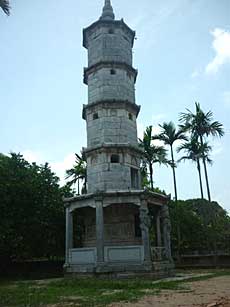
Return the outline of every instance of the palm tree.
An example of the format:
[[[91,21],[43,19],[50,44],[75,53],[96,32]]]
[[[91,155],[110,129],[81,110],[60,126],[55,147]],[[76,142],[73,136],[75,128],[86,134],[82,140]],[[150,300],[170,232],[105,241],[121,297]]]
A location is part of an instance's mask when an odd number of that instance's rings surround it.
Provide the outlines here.
[[[3,10],[5,14],[9,16],[10,14],[10,5],[8,0],[0,0],[0,8],[2,8],[2,10]]]
[[[75,154],[75,162],[74,166],[70,169],[66,171],[66,179],[72,179],[67,183],[71,186],[77,183],[78,183],[78,196],[80,193],[80,180],[82,180],[84,181],[83,188],[84,193],[86,190],[86,162],[84,157],[77,154]]]
[[[182,124],[180,126],[184,131],[188,131],[190,132],[200,140],[201,146],[204,146],[204,137],[206,136],[207,137],[211,135],[214,137],[222,137],[224,134],[223,126],[220,122],[216,121],[213,121],[213,113],[210,111],[206,113],[204,113],[200,106],[200,104],[196,102],[195,105],[196,109],[195,113],[193,113],[188,109],[187,108],[187,113],[181,113],[180,115],[180,119],[179,119]],[[206,157],[207,156],[203,155],[202,159],[204,167],[207,191],[209,203],[211,201],[211,197],[208,178],[206,162]]]
[[[179,152],[183,150],[186,154],[187,155],[182,157],[177,161],[179,162],[187,160],[190,160],[196,163],[199,177],[201,196],[202,200],[204,198],[203,191],[202,180],[201,173],[200,160],[201,160],[203,156],[205,156],[208,163],[212,163],[212,161],[209,157],[209,152],[210,152],[212,148],[208,144],[207,142],[204,142],[203,147],[201,144],[195,136],[192,136],[190,140],[184,143],[180,146],[178,147],[177,151]]]
[[[145,165],[144,169],[146,168],[146,164],[148,166],[150,179],[150,186],[153,191],[153,164],[156,163],[162,164],[166,164],[169,162],[166,158],[167,152],[163,146],[155,146],[152,142],[152,126],[149,126],[144,133],[143,140],[139,139],[139,142],[140,146],[143,150],[143,156],[142,161],[143,159],[143,165]]]
[[[164,122],[162,125],[158,125],[161,127],[161,131],[159,135],[157,135],[153,136],[153,139],[157,139],[163,141],[165,145],[166,145],[170,146],[171,156],[171,162],[170,164],[172,168],[173,172],[174,189],[175,193],[175,200],[177,203],[177,193],[176,176],[175,172],[176,164],[174,158],[173,144],[177,141],[180,140],[187,140],[187,138],[182,130],[180,128],[177,132],[176,129],[176,128],[173,122],[170,121],[169,123]]]

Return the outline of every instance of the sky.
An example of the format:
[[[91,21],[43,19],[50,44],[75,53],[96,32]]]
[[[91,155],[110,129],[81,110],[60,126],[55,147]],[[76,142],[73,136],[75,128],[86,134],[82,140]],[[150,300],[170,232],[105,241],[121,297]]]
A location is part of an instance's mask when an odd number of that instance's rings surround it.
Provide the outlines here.
[[[66,1],[48,0],[33,1],[23,0],[11,0],[12,11],[10,18],[0,12],[0,107],[1,112],[0,129],[0,152],[7,154],[12,151],[22,153],[29,162],[45,163],[49,162],[53,171],[57,173],[63,184],[65,170],[73,165],[75,152],[79,153],[86,144],[86,127],[82,115],[82,105],[87,103],[87,86],[83,84],[83,67],[87,67],[87,52],[82,46],[82,29],[97,20],[101,14],[104,0],[70,0]],[[212,158],[214,162],[208,169],[212,199],[217,201],[230,213],[230,168],[229,164],[230,128],[230,0],[112,0],[116,19],[124,18],[125,22],[137,32],[134,49],[134,66],[139,72],[136,87],[136,103],[142,107],[138,120],[138,136],[142,137],[144,128],[152,124],[155,132],[159,131],[158,124],[171,121],[178,123],[178,114],[188,109],[195,111],[195,101],[199,101],[204,112],[212,111],[215,119],[224,124],[225,136],[220,139],[208,139],[213,147]],[[194,163],[187,162],[179,164],[176,171],[177,175],[178,195],[180,199],[199,198],[200,194],[197,171]],[[173,196],[172,172],[170,168],[154,166],[154,184]]]

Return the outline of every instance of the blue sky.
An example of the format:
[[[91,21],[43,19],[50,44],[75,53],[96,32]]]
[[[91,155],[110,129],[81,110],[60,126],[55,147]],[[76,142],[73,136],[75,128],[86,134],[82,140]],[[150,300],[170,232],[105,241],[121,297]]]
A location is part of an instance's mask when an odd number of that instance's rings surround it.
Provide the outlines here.
[[[63,178],[64,170],[72,165],[74,158],[74,152],[79,152],[86,143],[85,122],[81,119],[82,105],[87,103],[87,87],[82,83],[83,67],[87,65],[87,52],[82,46],[82,29],[99,18],[103,4],[103,0],[78,1],[74,0],[63,1],[51,0],[30,1],[26,0],[11,0],[12,13],[9,19],[0,11],[0,57],[1,61],[0,74],[0,98],[1,110],[0,133],[0,152],[7,153],[11,151],[20,152],[30,161],[41,163],[48,161],[56,173]],[[159,123],[172,120],[177,123],[179,112],[184,112],[186,107],[194,111],[194,102],[199,101],[204,111],[212,110],[215,118],[224,124],[226,135],[221,139],[210,139],[213,149],[213,166],[208,169],[213,200],[217,200],[226,209],[230,211],[230,168],[229,163],[230,129],[229,117],[230,111],[230,0],[225,0],[112,0],[117,20],[123,17],[129,26],[135,30],[137,38],[134,48],[134,65],[139,71],[136,87],[137,102],[142,108],[138,121],[138,129],[140,137],[145,127],[152,124],[157,133]],[[199,188],[196,168],[192,163],[179,164],[177,171],[178,189],[179,197],[183,199],[199,197]],[[163,167],[155,167],[155,185],[173,194],[171,169]]]

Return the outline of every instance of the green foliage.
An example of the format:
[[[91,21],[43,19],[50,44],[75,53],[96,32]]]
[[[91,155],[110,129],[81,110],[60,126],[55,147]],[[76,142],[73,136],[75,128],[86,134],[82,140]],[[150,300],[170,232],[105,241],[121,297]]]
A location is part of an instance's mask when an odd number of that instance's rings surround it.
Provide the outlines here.
[[[191,139],[179,146],[177,150],[179,152],[183,150],[186,154],[186,155],[181,157],[178,161],[179,162],[189,160],[196,163],[199,177],[200,188],[201,192],[201,196],[202,200],[204,198],[203,193],[203,189],[201,172],[200,161],[203,157],[209,164],[213,163],[209,156],[210,151],[212,150],[211,146],[209,146],[207,142],[203,142],[203,144],[200,143],[198,137],[192,134]]]
[[[171,202],[169,206],[172,226],[172,244],[174,252],[179,254],[188,253],[193,251],[204,252],[214,252],[219,250],[230,251],[230,219],[225,210],[215,202],[211,202],[211,203],[204,199],[191,199],[193,200]]]
[[[176,141],[183,140],[187,141],[187,138],[184,133],[184,131],[180,129],[177,131],[176,127],[172,121],[168,123],[164,122],[163,125],[158,125],[161,127],[161,131],[159,134],[152,137],[153,140],[157,139],[164,142],[164,144],[170,146],[171,157],[171,161],[169,162],[172,168],[173,172],[174,189],[175,193],[175,199],[177,202],[177,191],[176,176],[175,172],[176,164],[174,158],[173,145]]]
[[[222,137],[224,134],[223,125],[217,121],[213,121],[213,114],[210,110],[206,113],[202,110],[200,104],[196,102],[195,105],[195,113],[193,113],[188,109],[187,108],[187,113],[180,113],[180,120],[181,124],[180,126],[182,130],[191,132],[192,134],[193,135],[198,137],[209,136],[211,135],[215,137],[217,136]]]
[[[165,144],[166,145],[173,146],[174,143],[179,140],[183,140],[186,141],[187,139],[187,137],[185,135],[183,130],[181,129],[177,130],[175,124],[171,121],[168,123],[165,122],[161,125],[159,125],[161,129],[161,132],[157,135],[153,136],[153,139],[158,139],[164,142]]]
[[[37,257],[47,257],[63,255],[64,247],[64,210],[62,200],[62,196],[71,196],[71,191],[69,187],[59,188],[59,179],[52,172],[48,164],[39,166],[34,163],[30,164],[19,154],[11,153],[10,157],[0,154],[0,210],[1,214],[0,231],[0,256],[1,260],[25,259]]]
[[[75,154],[75,162],[74,166],[70,169],[66,171],[66,179],[71,179],[68,181],[68,185],[71,186],[75,185],[77,182],[78,186],[78,196],[80,193],[80,183],[81,179],[84,183],[83,182],[82,194],[86,194],[87,174],[87,167],[85,157]]]
[[[141,171],[143,180],[142,181],[143,186],[144,186],[148,187],[146,178],[149,176],[150,180],[150,188],[153,189],[153,164],[158,163],[167,165],[168,161],[166,157],[167,155],[167,150],[162,146],[157,146],[152,143],[152,126],[149,126],[144,133],[143,140],[139,139],[139,144],[140,146],[143,150],[142,162]]]
[[[217,121],[213,121],[213,114],[210,110],[206,113],[202,110],[200,104],[196,102],[195,105],[195,113],[193,113],[187,109],[187,113],[180,113],[180,120],[181,124],[180,127],[183,131],[191,133],[191,136],[196,138],[200,140],[201,146],[204,146],[204,138],[209,136],[218,137],[216,136],[223,137],[224,133],[223,125]],[[202,155],[202,157],[204,168],[206,184],[207,189],[208,199],[211,203],[211,196],[208,177],[207,170],[206,162],[208,162],[208,159],[206,155]]]

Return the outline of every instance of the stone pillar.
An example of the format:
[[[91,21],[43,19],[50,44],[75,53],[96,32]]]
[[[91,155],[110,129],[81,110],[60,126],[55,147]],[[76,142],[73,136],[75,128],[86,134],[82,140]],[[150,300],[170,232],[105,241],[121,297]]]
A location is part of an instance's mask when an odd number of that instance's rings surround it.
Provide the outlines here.
[[[140,226],[142,234],[142,240],[144,248],[144,262],[151,263],[151,253],[150,246],[149,229],[151,222],[150,223],[150,218],[148,214],[148,207],[146,199],[141,201],[140,214]]]
[[[104,227],[103,208],[103,199],[99,197],[97,198],[95,198],[96,214],[96,240],[97,258],[97,263],[103,263],[104,261]]]
[[[165,255],[168,260],[172,262],[171,245],[171,225],[169,213],[168,207],[167,205],[163,205],[161,209],[161,214],[163,230],[163,239],[165,251]]]
[[[157,247],[161,247],[162,246],[162,242],[161,229],[161,224],[160,209],[157,214],[156,221],[156,227],[157,235],[156,233],[157,237]]]
[[[66,251],[65,262],[68,266],[69,262],[69,250],[73,248],[73,220],[72,213],[69,208],[66,208]]]

